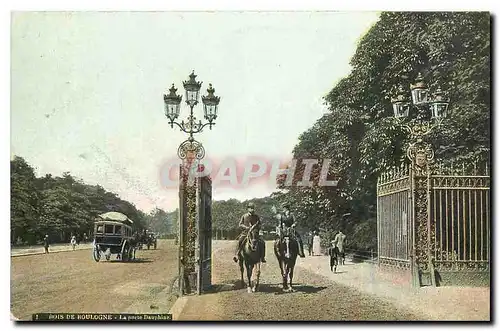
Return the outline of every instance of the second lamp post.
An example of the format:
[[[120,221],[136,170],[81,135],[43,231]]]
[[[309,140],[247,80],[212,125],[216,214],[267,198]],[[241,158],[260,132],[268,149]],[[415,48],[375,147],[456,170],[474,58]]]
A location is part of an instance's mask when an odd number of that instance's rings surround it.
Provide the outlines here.
[[[419,73],[414,84],[410,84],[411,96],[412,104],[406,96],[403,88],[400,88],[399,93],[396,98],[392,98],[394,117],[401,120],[410,117],[410,110],[412,107],[415,111],[415,120],[403,125],[410,134],[412,141],[407,150],[407,156],[412,162],[415,161],[416,165],[422,168],[430,161],[434,158],[434,152],[430,144],[423,141],[424,136],[428,135],[435,127],[440,125],[443,119],[447,116],[449,101],[439,87],[433,94],[430,93],[424,81],[421,73]]]

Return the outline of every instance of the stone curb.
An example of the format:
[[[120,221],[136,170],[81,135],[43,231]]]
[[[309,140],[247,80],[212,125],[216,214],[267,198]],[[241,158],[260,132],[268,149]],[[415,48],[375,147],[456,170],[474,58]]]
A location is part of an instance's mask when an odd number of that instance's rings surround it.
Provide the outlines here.
[[[11,253],[11,257],[17,257],[35,255],[41,255],[45,254],[44,251],[42,251],[40,252],[19,253]],[[70,248],[67,249],[50,251],[49,254],[57,253],[61,252],[65,252],[74,251]],[[84,247],[82,248],[76,248],[75,251],[78,250],[89,250],[93,248],[91,247]]]
[[[172,306],[169,311],[169,314],[172,314],[172,320],[177,320],[177,318],[181,316],[182,312],[186,306],[189,299],[189,296],[183,296],[178,298]]]

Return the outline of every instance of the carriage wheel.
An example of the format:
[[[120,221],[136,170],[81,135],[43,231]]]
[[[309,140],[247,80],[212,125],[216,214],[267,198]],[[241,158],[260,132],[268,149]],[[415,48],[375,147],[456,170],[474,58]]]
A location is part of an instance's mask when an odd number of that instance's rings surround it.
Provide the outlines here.
[[[97,247],[97,245],[96,247],[94,244],[92,253],[93,259],[97,262],[101,261],[100,260],[101,255],[100,251]]]

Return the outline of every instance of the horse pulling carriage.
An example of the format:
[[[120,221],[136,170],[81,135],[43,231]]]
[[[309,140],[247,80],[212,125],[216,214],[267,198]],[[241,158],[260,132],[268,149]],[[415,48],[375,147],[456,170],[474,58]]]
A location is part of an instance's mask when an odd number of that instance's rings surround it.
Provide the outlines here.
[[[157,248],[157,240],[156,235],[152,232],[146,232],[145,242],[145,246],[146,244],[148,250],[149,250],[151,246],[156,250]]]
[[[133,221],[123,214],[115,212],[110,212],[98,216],[98,220],[94,223],[94,237],[92,253],[93,259],[98,263],[103,255],[108,260],[110,260],[112,254],[116,254],[118,259],[125,262],[135,259],[135,240],[132,229]]]

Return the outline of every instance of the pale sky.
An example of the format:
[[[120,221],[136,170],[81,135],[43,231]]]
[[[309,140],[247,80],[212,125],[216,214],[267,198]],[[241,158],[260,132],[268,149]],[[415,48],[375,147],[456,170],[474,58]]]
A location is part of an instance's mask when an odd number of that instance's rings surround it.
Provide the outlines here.
[[[188,136],[169,126],[163,110],[163,95],[174,82],[180,94],[184,94],[182,83],[193,69],[203,83],[201,94],[206,95],[207,83],[212,83],[221,101],[215,127],[195,136],[204,146],[208,157],[221,160],[252,155],[285,160],[290,157],[299,135],[310,127],[325,111],[322,99],[340,79],[350,73],[349,61],[360,39],[379,17],[375,12],[349,12],[259,13],[255,12],[183,13],[138,12],[134,13],[81,13],[17,13],[12,16],[11,73],[11,154],[21,156],[37,169],[38,177],[47,173],[60,176],[65,170],[89,184],[99,184],[147,212],[156,206],[173,211],[178,205],[178,189],[161,187],[160,172],[165,162],[177,157],[177,147]],[[214,186],[213,196],[216,201],[234,198],[241,200],[269,195],[274,189],[262,182],[242,190]],[[189,109],[183,101],[179,120],[185,119]],[[198,119],[203,118],[201,101],[194,111]]]

